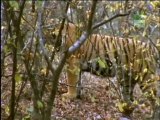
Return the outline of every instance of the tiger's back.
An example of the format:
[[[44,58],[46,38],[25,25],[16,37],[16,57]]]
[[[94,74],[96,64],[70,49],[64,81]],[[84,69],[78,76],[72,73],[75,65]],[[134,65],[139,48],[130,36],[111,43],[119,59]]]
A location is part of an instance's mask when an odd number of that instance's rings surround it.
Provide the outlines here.
[[[156,72],[155,71],[156,65],[156,61],[155,57],[157,57],[157,51],[151,44],[131,39],[126,38],[122,38],[107,36],[103,36],[95,34],[93,34],[80,49],[78,52],[80,55],[79,54],[79,59],[81,59],[82,63],[85,63],[86,61],[90,61],[96,58],[101,58],[105,64],[109,64],[106,66],[112,67],[118,70],[117,68],[121,67],[121,69],[128,70],[133,71],[138,73],[142,72],[141,73],[149,70],[152,73]],[[94,60],[93,64],[95,62]]]

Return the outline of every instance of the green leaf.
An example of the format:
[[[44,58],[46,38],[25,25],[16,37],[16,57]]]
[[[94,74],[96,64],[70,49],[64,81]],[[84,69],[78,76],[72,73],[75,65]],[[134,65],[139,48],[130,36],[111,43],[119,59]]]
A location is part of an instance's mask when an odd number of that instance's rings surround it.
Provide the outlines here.
[[[144,28],[145,26],[145,20],[134,20],[134,26],[140,28]]]
[[[107,68],[105,61],[100,58],[99,57],[97,62],[99,63],[99,64],[101,68]]]
[[[135,14],[133,17],[134,20],[140,20],[141,18],[139,14]]]
[[[5,112],[8,116],[10,111],[9,106],[7,106],[6,105],[5,110]]]
[[[7,45],[9,47],[16,47],[15,42],[14,44],[14,40],[16,37],[14,34],[13,37],[8,40]]]
[[[42,102],[38,100],[37,102],[38,108],[43,108],[43,103]]]
[[[38,0],[37,2],[37,6],[39,7],[43,7],[42,6],[43,1]]]
[[[18,82],[22,81],[22,76],[20,74],[16,74],[15,77],[16,82]]]
[[[9,1],[10,4],[13,9],[16,10],[19,8],[18,2],[16,1]]]
[[[127,103],[124,103],[121,102],[117,103],[118,108],[120,112],[124,112],[124,107],[128,106],[127,105]]]
[[[136,20],[142,20],[146,19],[147,16],[145,14],[141,13],[136,13],[138,14],[133,15],[133,19]]]
[[[145,26],[145,20],[147,16],[143,13],[138,13],[134,15],[133,16],[134,26],[140,28],[144,28]]]
[[[32,116],[28,115],[23,118],[21,119],[24,120],[30,120],[32,118],[30,117]]]
[[[7,54],[10,52],[11,52],[11,47],[8,47],[8,45],[5,45],[4,48],[4,53]]]

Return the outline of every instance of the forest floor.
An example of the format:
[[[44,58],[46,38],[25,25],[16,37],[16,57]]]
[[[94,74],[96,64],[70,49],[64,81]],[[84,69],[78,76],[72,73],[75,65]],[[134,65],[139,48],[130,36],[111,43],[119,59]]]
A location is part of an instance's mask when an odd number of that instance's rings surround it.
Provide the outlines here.
[[[84,73],[82,76],[82,85],[83,87],[81,99],[68,100],[64,99],[63,100],[62,93],[63,93],[67,92],[67,88],[65,84],[66,82],[66,76],[64,73],[61,75],[60,82],[58,92],[55,99],[52,117],[53,120],[120,120],[120,116],[122,115],[119,110],[117,106],[120,100],[119,89],[117,89],[116,85],[114,86],[115,81],[114,79],[110,80],[108,79],[95,76],[88,73]],[[29,120],[30,115],[33,109],[33,104],[31,99],[33,94],[29,82],[27,82],[19,100],[16,115],[16,120]],[[2,120],[6,120],[9,114],[9,107],[11,92],[11,76],[12,70],[9,68],[5,74],[9,76],[7,77],[1,77],[1,84],[2,82],[1,91],[1,114]],[[150,116],[151,112],[150,111],[150,107],[146,106],[142,105],[138,105],[138,107],[134,111],[132,116],[133,120],[146,120],[146,118]],[[50,89],[50,85],[48,85],[47,89],[46,89],[49,94]],[[18,95],[17,90],[18,92],[20,87],[17,87],[16,92],[16,96]],[[22,86],[20,85],[22,84],[17,82],[16,86]],[[47,98],[47,94],[44,96]]]

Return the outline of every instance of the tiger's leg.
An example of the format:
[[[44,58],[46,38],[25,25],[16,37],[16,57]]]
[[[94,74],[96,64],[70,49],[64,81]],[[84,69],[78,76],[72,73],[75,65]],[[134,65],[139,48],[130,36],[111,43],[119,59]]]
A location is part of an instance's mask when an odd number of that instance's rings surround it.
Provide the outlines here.
[[[79,68],[79,61],[75,56],[71,56],[67,61],[68,62],[67,71],[67,78],[68,76],[67,81],[67,83],[68,87],[67,85],[68,92],[62,95],[66,98],[71,98],[69,99],[76,98],[77,96],[77,84],[79,76],[80,69]]]
[[[131,72],[126,71],[122,71],[125,73],[121,73],[121,77],[119,77],[121,85],[122,90],[123,102],[121,106],[123,106],[122,109],[121,113],[122,112],[124,116],[130,116],[132,113],[134,109],[134,107],[132,103],[133,103],[133,91],[136,84],[136,80],[135,82],[134,77],[129,73]]]

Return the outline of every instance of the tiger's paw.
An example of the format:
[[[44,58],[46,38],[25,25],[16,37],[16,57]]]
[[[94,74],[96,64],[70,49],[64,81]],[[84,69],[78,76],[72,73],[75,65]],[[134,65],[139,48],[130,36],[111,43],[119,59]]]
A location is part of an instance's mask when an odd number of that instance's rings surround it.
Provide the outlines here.
[[[76,93],[74,94],[69,93],[65,93],[61,96],[65,99],[73,99],[77,98],[77,94]]]

